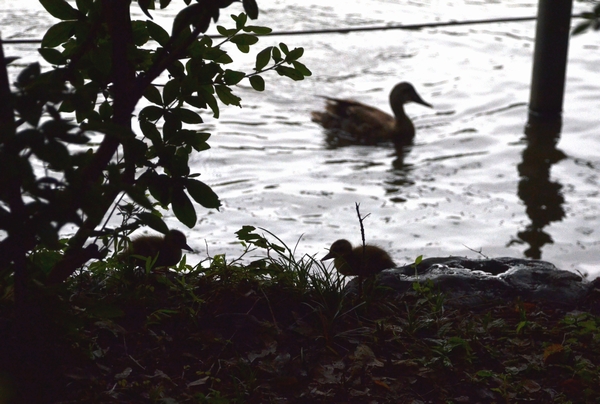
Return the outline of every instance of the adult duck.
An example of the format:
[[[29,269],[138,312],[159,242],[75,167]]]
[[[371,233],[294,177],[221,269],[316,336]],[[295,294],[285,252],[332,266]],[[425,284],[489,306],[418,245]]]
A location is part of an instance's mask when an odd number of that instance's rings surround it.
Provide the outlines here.
[[[385,269],[393,268],[397,266],[386,251],[376,246],[371,245],[359,246],[354,248],[350,242],[344,239],[341,239],[334,242],[331,246],[328,254],[320,260],[323,261],[334,258],[334,265],[338,272],[347,276],[357,276],[362,277],[374,275],[379,273]]]
[[[404,111],[404,104],[414,102],[430,108],[434,107],[422,99],[411,84],[407,82],[401,82],[392,89],[389,99],[394,117],[376,108],[351,100],[326,97],[325,112],[312,111],[312,120],[321,125],[326,129],[362,144],[373,144],[384,141],[393,141],[396,146],[401,146],[411,144],[415,135],[415,129],[413,123]]]
[[[129,246],[119,257],[122,261],[128,261],[140,266],[145,266],[147,259],[155,260],[153,268],[172,266],[178,264],[182,256],[182,249],[193,251],[187,244],[186,236],[181,232],[177,230],[171,230],[164,236],[141,236],[132,240]]]

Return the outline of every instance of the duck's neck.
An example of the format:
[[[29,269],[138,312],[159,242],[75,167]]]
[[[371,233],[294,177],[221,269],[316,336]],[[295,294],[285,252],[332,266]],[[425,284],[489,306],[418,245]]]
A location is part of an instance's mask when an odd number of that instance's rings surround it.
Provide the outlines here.
[[[392,110],[397,121],[406,120],[404,119],[409,119],[406,114],[404,110],[403,103],[392,103],[391,106]]]

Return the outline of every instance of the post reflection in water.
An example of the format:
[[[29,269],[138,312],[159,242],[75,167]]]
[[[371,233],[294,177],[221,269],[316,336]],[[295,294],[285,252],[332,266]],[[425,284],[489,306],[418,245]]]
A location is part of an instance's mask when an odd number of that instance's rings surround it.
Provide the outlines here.
[[[525,229],[517,233],[518,240],[514,240],[508,243],[509,246],[516,243],[527,243],[530,247],[523,253],[527,258],[540,259],[542,255],[542,246],[553,243],[552,236],[542,229],[552,222],[561,221],[565,215],[563,206],[565,201],[562,191],[562,185],[558,182],[550,180],[550,171],[552,166],[567,157],[561,150],[556,148],[556,144],[560,136],[560,121],[552,124],[535,122],[530,121],[525,129],[527,145],[522,154],[522,161],[518,166],[518,172],[521,178],[518,187],[518,196],[526,206],[526,212],[531,222]]]

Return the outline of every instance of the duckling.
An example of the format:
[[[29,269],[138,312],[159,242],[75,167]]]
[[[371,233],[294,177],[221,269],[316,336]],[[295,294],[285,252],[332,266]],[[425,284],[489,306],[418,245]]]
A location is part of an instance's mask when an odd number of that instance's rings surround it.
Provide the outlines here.
[[[152,268],[165,267],[176,265],[181,260],[182,254],[182,249],[193,251],[187,244],[186,236],[181,232],[177,230],[170,230],[164,237],[160,236],[141,236],[134,239],[126,250],[118,256],[123,261],[130,260],[137,265],[141,266],[145,266],[147,256],[152,259],[157,258]],[[136,255],[144,257],[144,260],[133,256]]]
[[[320,124],[326,129],[336,132],[341,132],[345,135],[350,136],[360,143],[373,144],[384,141],[393,141],[396,147],[411,144],[415,135],[415,128],[409,117],[405,114],[403,104],[410,102],[414,102],[430,108],[434,107],[422,99],[411,84],[407,82],[401,82],[392,89],[389,98],[394,117],[376,108],[351,100],[324,97],[326,101],[326,112],[312,111],[312,121]]]
[[[334,265],[341,274],[348,276],[352,276],[356,275],[360,277],[374,275],[386,269],[397,267],[387,252],[380,248],[372,245],[366,245],[364,249],[360,246],[353,248],[350,242],[344,239],[341,239],[334,242],[331,246],[327,255],[320,260],[323,261],[334,258]]]

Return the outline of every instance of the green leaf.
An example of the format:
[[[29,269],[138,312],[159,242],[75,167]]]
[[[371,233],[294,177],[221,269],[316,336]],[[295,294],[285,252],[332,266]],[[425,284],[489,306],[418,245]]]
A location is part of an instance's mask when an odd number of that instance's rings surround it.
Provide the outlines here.
[[[229,41],[237,45],[252,45],[258,42],[258,38],[254,35],[248,34],[239,34],[235,36]]]
[[[45,33],[41,44],[43,48],[53,48],[58,46],[64,43],[75,34],[75,29],[76,21],[63,21],[56,24],[49,28],[47,32]]]
[[[295,61],[291,63],[294,67],[296,71],[297,71],[304,76],[310,76],[313,74],[312,73],[305,65],[300,62],[296,61]]]
[[[172,30],[173,35],[178,34],[183,31],[191,25],[197,28],[201,32],[206,32],[210,24],[211,16],[210,9],[203,3],[197,3],[182,9],[175,17]]]
[[[219,109],[218,104],[213,94],[203,89],[206,87],[210,87],[212,90],[212,86],[202,86],[199,90],[199,95],[200,93],[203,97],[204,101],[206,102],[213,112],[213,115],[215,119],[219,119]]]
[[[184,108],[178,108],[171,111],[174,115],[178,117],[182,122],[189,124],[194,124],[203,123],[203,121],[199,114],[191,110]]]
[[[237,17],[234,15],[231,16],[232,18],[236,23],[236,27],[239,31],[240,30],[245,26],[247,19],[247,15],[243,13],[240,13]]]
[[[145,212],[137,214],[137,216],[141,222],[146,225],[159,232],[165,234],[169,232],[169,229],[160,216],[150,213]]]
[[[166,83],[163,90],[163,95],[164,105],[167,106],[176,100],[179,95],[180,85],[178,79],[173,79]]]
[[[284,66],[279,66],[275,69],[279,75],[288,77],[292,79],[292,80],[299,81],[304,79],[304,76],[299,72],[292,68],[291,68]]]
[[[305,50],[301,47],[293,49],[287,56],[286,55],[285,61],[289,63],[298,59],[303,55],[304,51]]]
[[[139,123],[139,124],[143,134],[147,138],[155,145],[162,145],[162,140],[161,135],[156,126],[156,125],[148,121],[142,120]]]
[[[168,42],[170,38],[169,33],[157,24],[151,21],[146,21],[146,26],[150,37],[160,44],[161,46],[165,46]]]
[[[181,188],[179,189],[175,189],[172,196],[171,206],[175,215],[179,221],[190,228],[193,228],[196,223],[197,219],[196,212],[192,203],[189,198]]]
[[[250,83],[254,90],[259,91],[264,91],[265,87],[265,83],[263,78],[261,76],[255,75],[257,76],[253,76],[249,77],[249,79]]]
[[[281,53],[278,47],[273,47],[272,52],[272,56],[273,60],[277,63],[281,62],[284,59],[281,57]]]
[[[168,176],[164,175],[165,174],[157,175],[156,173],[148,172],[148,189],[153,197],[162,205],[165,206],[169,203],[170,196],[170,192],[172,187]]]
[[[243,72],[226,69],[223,77],[226,85],[234,85],[238,83],[245,77],[245,73]]]
[[[93,5],[94,0],[76,0],[77,9],[84,14],[87,14],[91,9]]]
[[[142,120],[152,121],[156,121],[162,117],[164,112],[162,108],[154,106],[148,106],[141,110],[139,115],[139,119]]]
[[[170,139],[175,136],[177,132],[182,128],[182,121],[172,113],[168,112],[164,115],[163,136],[165,142],[169,143]]]
[[[102,120],[107,122],[110,121],[113,115],[113,110],[112,106],[108,101],[104,101],[100,106],[99,111],[100,117],[101,115]]]
[[[268,47],[258,53],[256,59],[255,71],[260,71],[265,68],[268,64],[270,60],[273,47]]]
[[[149,17],[147,18],[152,18],[152,16],[150,15],[148,10],[150,9],[154,10],[155,8],[154,4],[154,0],[138,0],[138,4],[142,10],[145,15]]]
[[[574,35],[578,35],[584,32],[590,28],[592,22],[590,21],[585,21],[580,23],[572,30],[571,34]]]
[[[137,20],[132,22],[132,26],[133,38],[135,45],[139,47],[147,43],[150,37],[148,31],[146,21],[141,21]]]
[[[281,43],[280,42],[279,47],[283,53],[287,56],[289,54],[289,50],[286,44],[285,43]]]
[[[184,76],[185,76],[185,69],[183,64],[179,61],[174,61],[172,64],[167,67],[169,74],[175,78],[180,78]]]
[[[149,85],[146,89],[143,95],[147,100],[153,103],[158,105],[162,105],[163,104],[161,95],[159,90],[153,85]]]
[[[267,27],[257,26],[248,26],[244,27],[244,32],[252,32],[256,34],[257,35],[267,35],[271,33],[272,29]]]
[[[65,65],[67,62],[66,58],[62,54],[61,52],[55,49],[45,48],[41,48],[37,50],[43,58],[49,63],[53,65]]]
[[[231,89],[229,87],[222,85],[215,85],[216,94],[222,102],[226,105],[231,105],[240,106],[241,98],[233,94]]]
[[[190,130],[181,130],[178,135],[181,136],[184,143],[193,147],[198,152],[205,150],[210,149],[210,145],[207,143],[207,139],[210,137],[210,133],[198,132]]]
[[[137,204],[147,209],[153,209],[152,203],[145,194],[145,192],[139,187],[131,186],[133,187],[129,187],[126,191],[127,195]]]
[[[54,17],[63,20],[75,20],[83,16],[79,11],[75,9],[68,3],[64,0],[40,0],[40,4]]]
[[[217,32],[218,30],[219,34],[225,37],[230,37],[234,35],[239,31],[235,29],[226,29],[225,27],[218,25],[217,28]]]
[[[259,10],[257,5],[256,0],[243,0],[243,6],[245,11],[250,18],[254,20],[258,18]]]
[[[202,205],[203,207],[211,209],[213,208],[218,210],[221,205],[221,203],[217,195],[209,186],[202,182],[197,180],[188,178],[186,181],[186,187],[188,192],[196,202]]]
[[[249,45],[241,44],[236,44],[237,47],[240,52],[245,53],[249,53],[250,49]]]
[[[189,96],[185,97],[185,102],[190,105],[197,108],[201,109],[205,109],[207,108],[207,104],[204,98],[205,97],[195,96]]]

